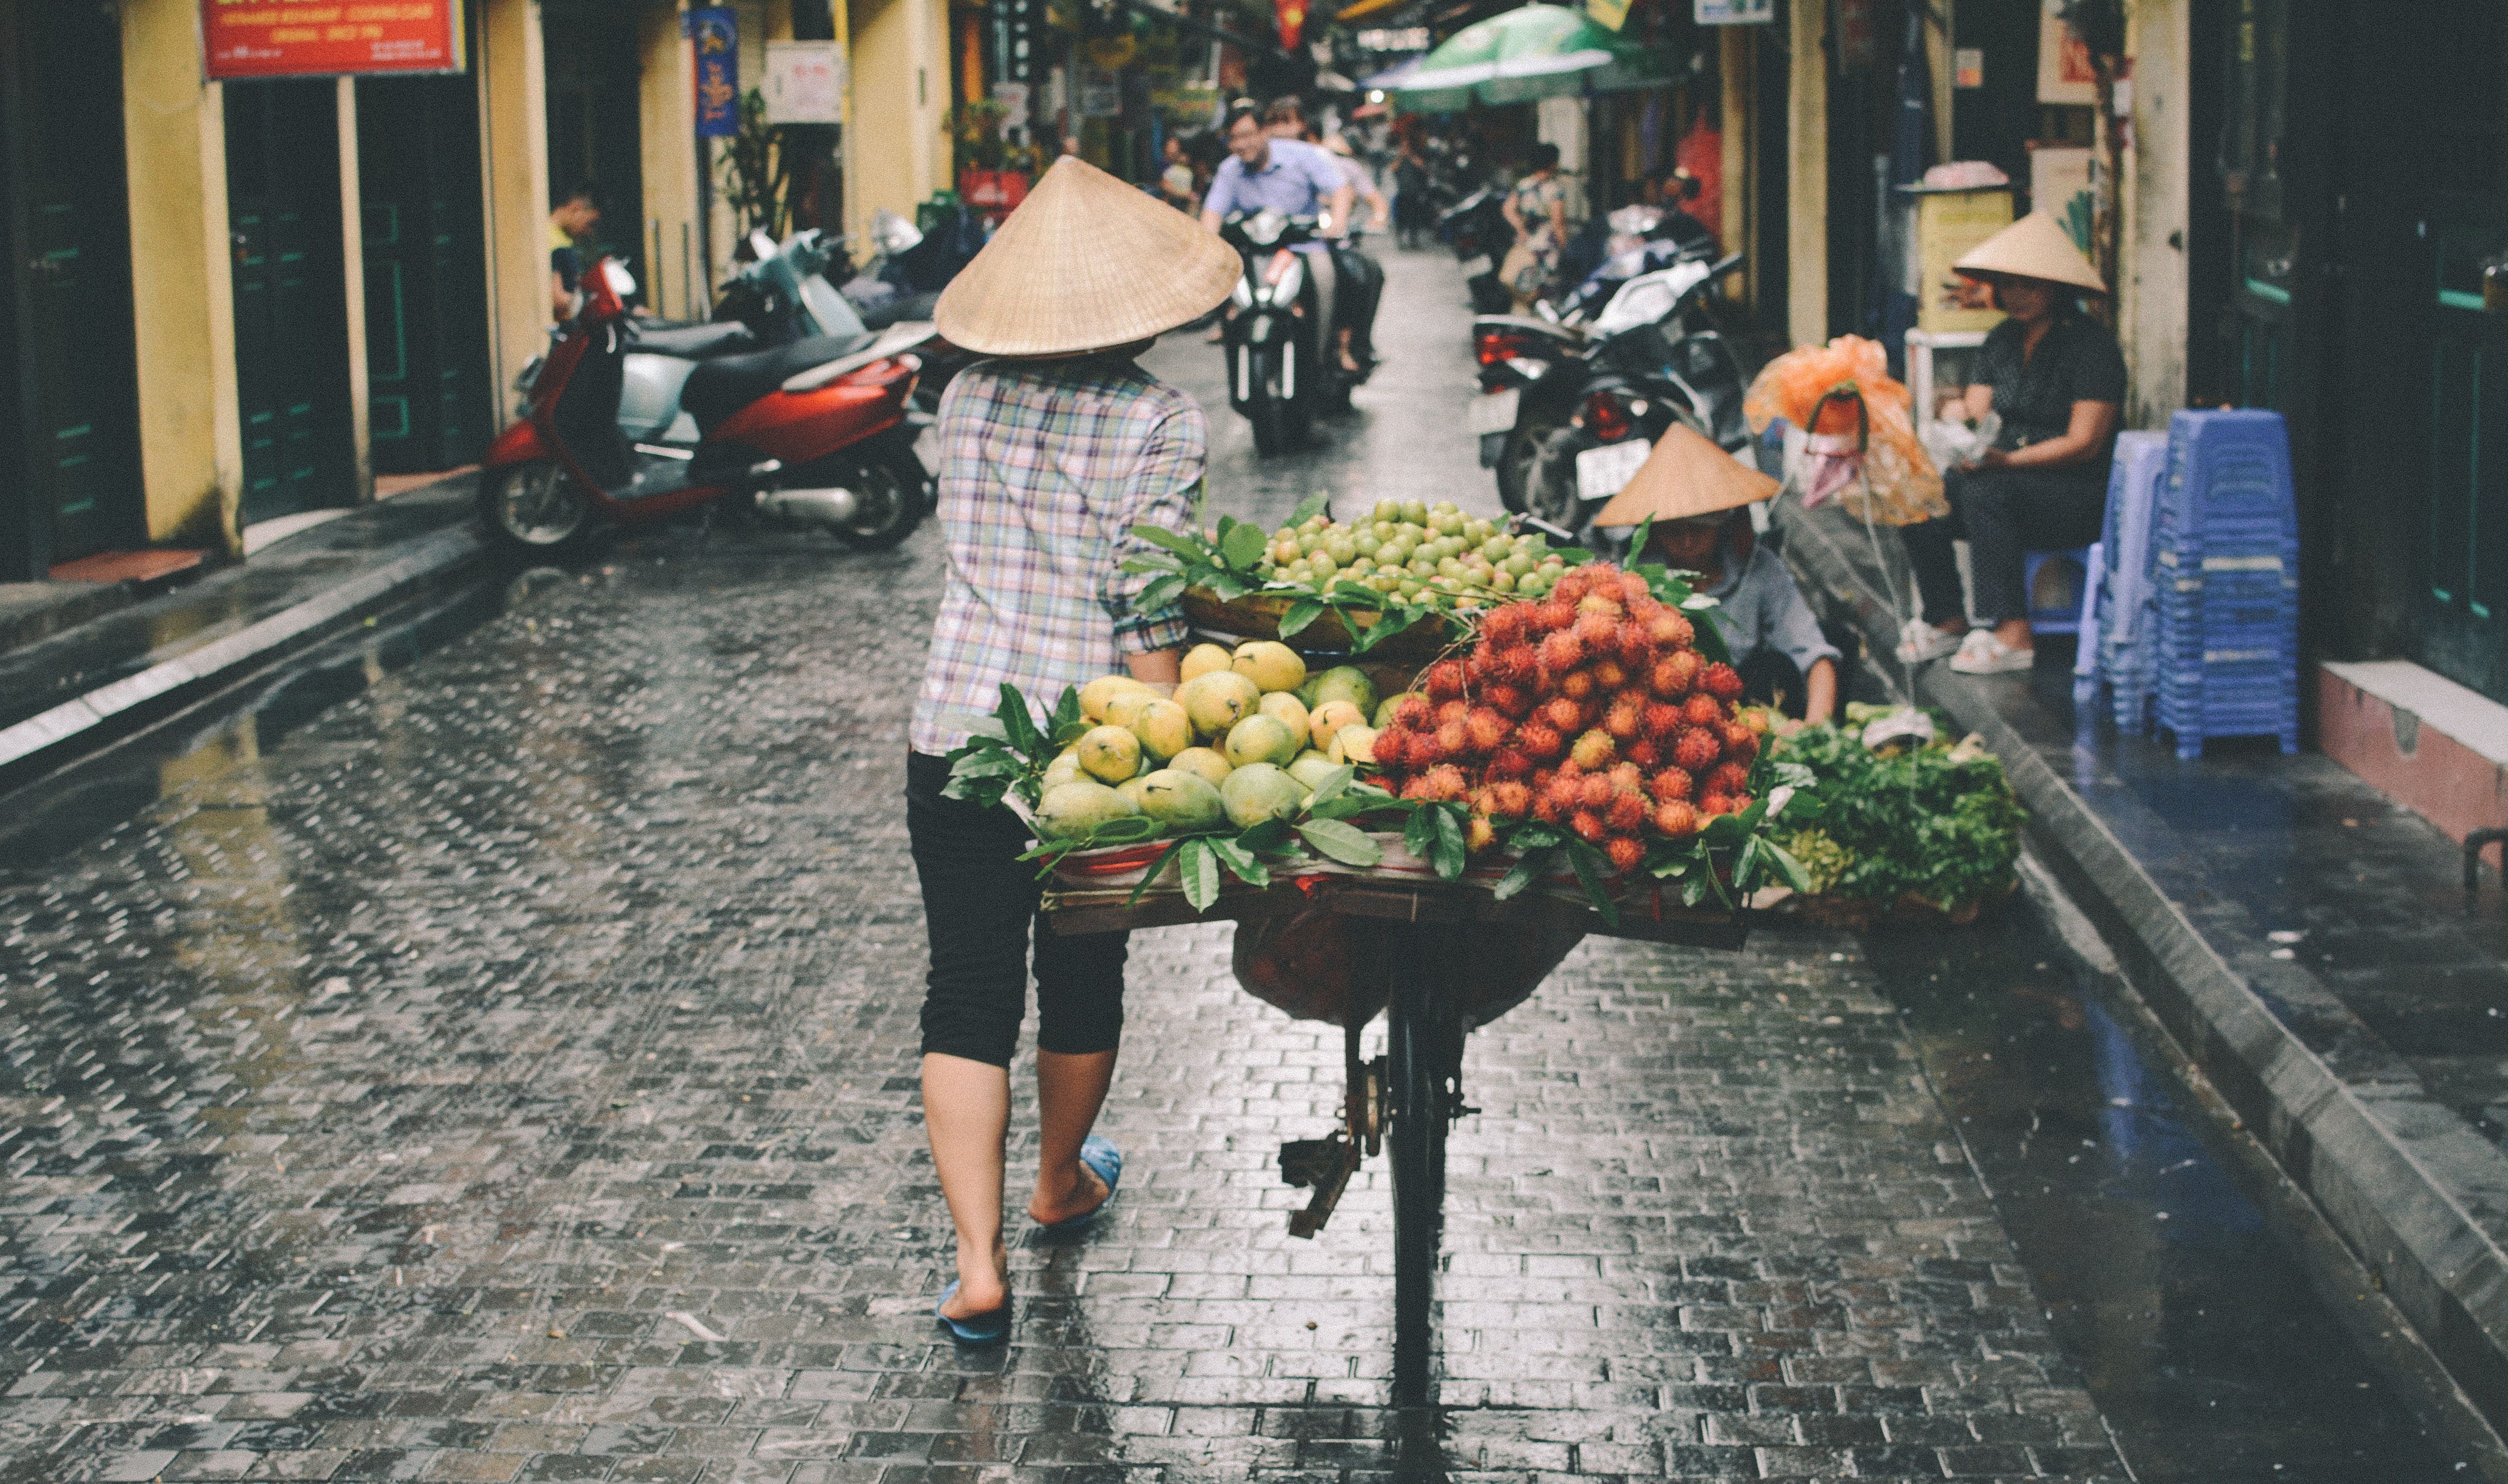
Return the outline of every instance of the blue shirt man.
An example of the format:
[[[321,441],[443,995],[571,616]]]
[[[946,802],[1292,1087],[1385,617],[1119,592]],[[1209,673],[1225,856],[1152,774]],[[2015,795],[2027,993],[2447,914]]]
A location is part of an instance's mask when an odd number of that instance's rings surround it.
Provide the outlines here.
[[[1271,209],[1296,217],[1314,217],[1326,210],[1334,195],[1348,185],[1337,162],[1327,152],[1298,140],[1266,139],[1262,164],[1249,166],[1240,155],[1233,154],[1220,163],[1204,202],[1205,215],[1223,220],[1231,214]]]

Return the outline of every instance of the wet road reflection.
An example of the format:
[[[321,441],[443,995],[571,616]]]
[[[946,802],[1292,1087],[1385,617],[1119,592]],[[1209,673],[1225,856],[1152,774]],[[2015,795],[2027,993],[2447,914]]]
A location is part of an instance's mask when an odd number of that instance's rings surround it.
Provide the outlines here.
[[[2080,1368],[2141,1484],[2307,1480],[2330,1484],[2408,1484],[2469,1476],[2367,1365],[2211,1142],[2218,1135],[2146,1058],[2096,981],[2078,975],[2025,907],[2016,905],[1965,932],[1886,929],[1870,939],[1873,963],[1910,1027],[1924,1064],[1980,1172],[2066,1353]]]

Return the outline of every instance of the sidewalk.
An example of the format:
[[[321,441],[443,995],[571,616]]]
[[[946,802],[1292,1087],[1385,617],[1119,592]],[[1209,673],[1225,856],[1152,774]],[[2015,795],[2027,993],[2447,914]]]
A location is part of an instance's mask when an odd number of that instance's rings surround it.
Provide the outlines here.
[[[1789,501],[1778,510],[1789,559],[1817,605],[1863,633],[1868,661],[1903,694],[1943,709],[2001,755],[2033,817],[2032,839],[2118,951],[2137,991],[2375,1273],[2494,1429],[2508,1422],[2508,901],[2492,879],[2471,899],[2460,890],[2461,852],[2434,828],[2321,754],[2284,758],[2271,743],[2215,742],[2204,758],[2181,764],[2167,744],[2118,736],[2104,721],[2075,732],[2068,644],[2058,639],[2031,676],[1977,678],[1928,664],[1910,679],[1895,659],[1896,625],[1865,531],[1834,505],[1811,513]]]
[[[0,788],[17,786],[71,755],[126,734],[279,656],[318,639],[389,600],[469,563],[483,549],[471,526],[473,482],[467,477],[445,481],[332,519],[186,586],[96,616],[0,655]]]

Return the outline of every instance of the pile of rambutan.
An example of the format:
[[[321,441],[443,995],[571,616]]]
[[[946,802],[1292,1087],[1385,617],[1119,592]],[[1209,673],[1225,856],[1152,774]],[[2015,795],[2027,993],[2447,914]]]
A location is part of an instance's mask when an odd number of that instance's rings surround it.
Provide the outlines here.
[[[1422,674],[1419,691],[1401,698],[1373,747],[1383,784],[1406,800],[1466,803],[1471,812],[1466,844],[1476,851],[1494,844],[1502,828],[1527,818],[1557,826],[1604,851],[1617,871],[1633,870],[1644,858],[1648,838],[1688,840],[1714,815],[1742,813],[1750,804],[1748,777],[1763,741],[1763,719],[1736,715],[1743,680],[1731,666],[1701,656],[1691,617],[1653,597],[1643,576],[1600,563],[1570,569],[1545,597],[1502,605],[1482,614],[1477,640],[1467,654],[1440,659]]]

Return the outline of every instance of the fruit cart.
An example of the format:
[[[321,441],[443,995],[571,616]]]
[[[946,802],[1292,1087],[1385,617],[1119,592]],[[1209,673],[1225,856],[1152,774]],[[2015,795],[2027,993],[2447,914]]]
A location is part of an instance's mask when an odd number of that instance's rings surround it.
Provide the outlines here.
[[[1469,1111],[1460,1080],[1464,1037],[1527,999],[1552,965],[1588,933],[1716,950],[1741,949],[1750,929],[1741,914],[1682,907],[1654,884],[1630,888],[1608,922],[1564,883],[1498,901],[1490,892],[1493,872],[1447,884],[1421,866],[1399,864],[1397,848],[1382,870],[1281,876],[1262,889],[1232,883],[1208,911],[1195,911],[1180,889],[1135,891],[1138,858],[1109,851],[1073,868],[1107,873],[1123,884],[1096,886],[1063,873],[1046,892],[1043,911],[1054,931],[1075,934],[1232,919],[1244,929],[1293,915],[1341,919],[1366,984],[1288,1007],[1303,1018],[1338,1020],[1344,1032],[1346,1088],[1341,1123],[1323,1137],[1283,1142],[1278,1159],[1283,1181],[1314,1192],[1307,1208],[1290,1215],[1290,1234],[1309,1238],[1323,1226],[1363,1157],[1389,1148],[1394,1213],[1395,1403],[1409,1408],[1432,1401],[1433,1306],[1441,1242],[1447,1131]],[[1386,1017],[1385,1055],[1363,1057],[1362,1032],[1381,1008]]]

